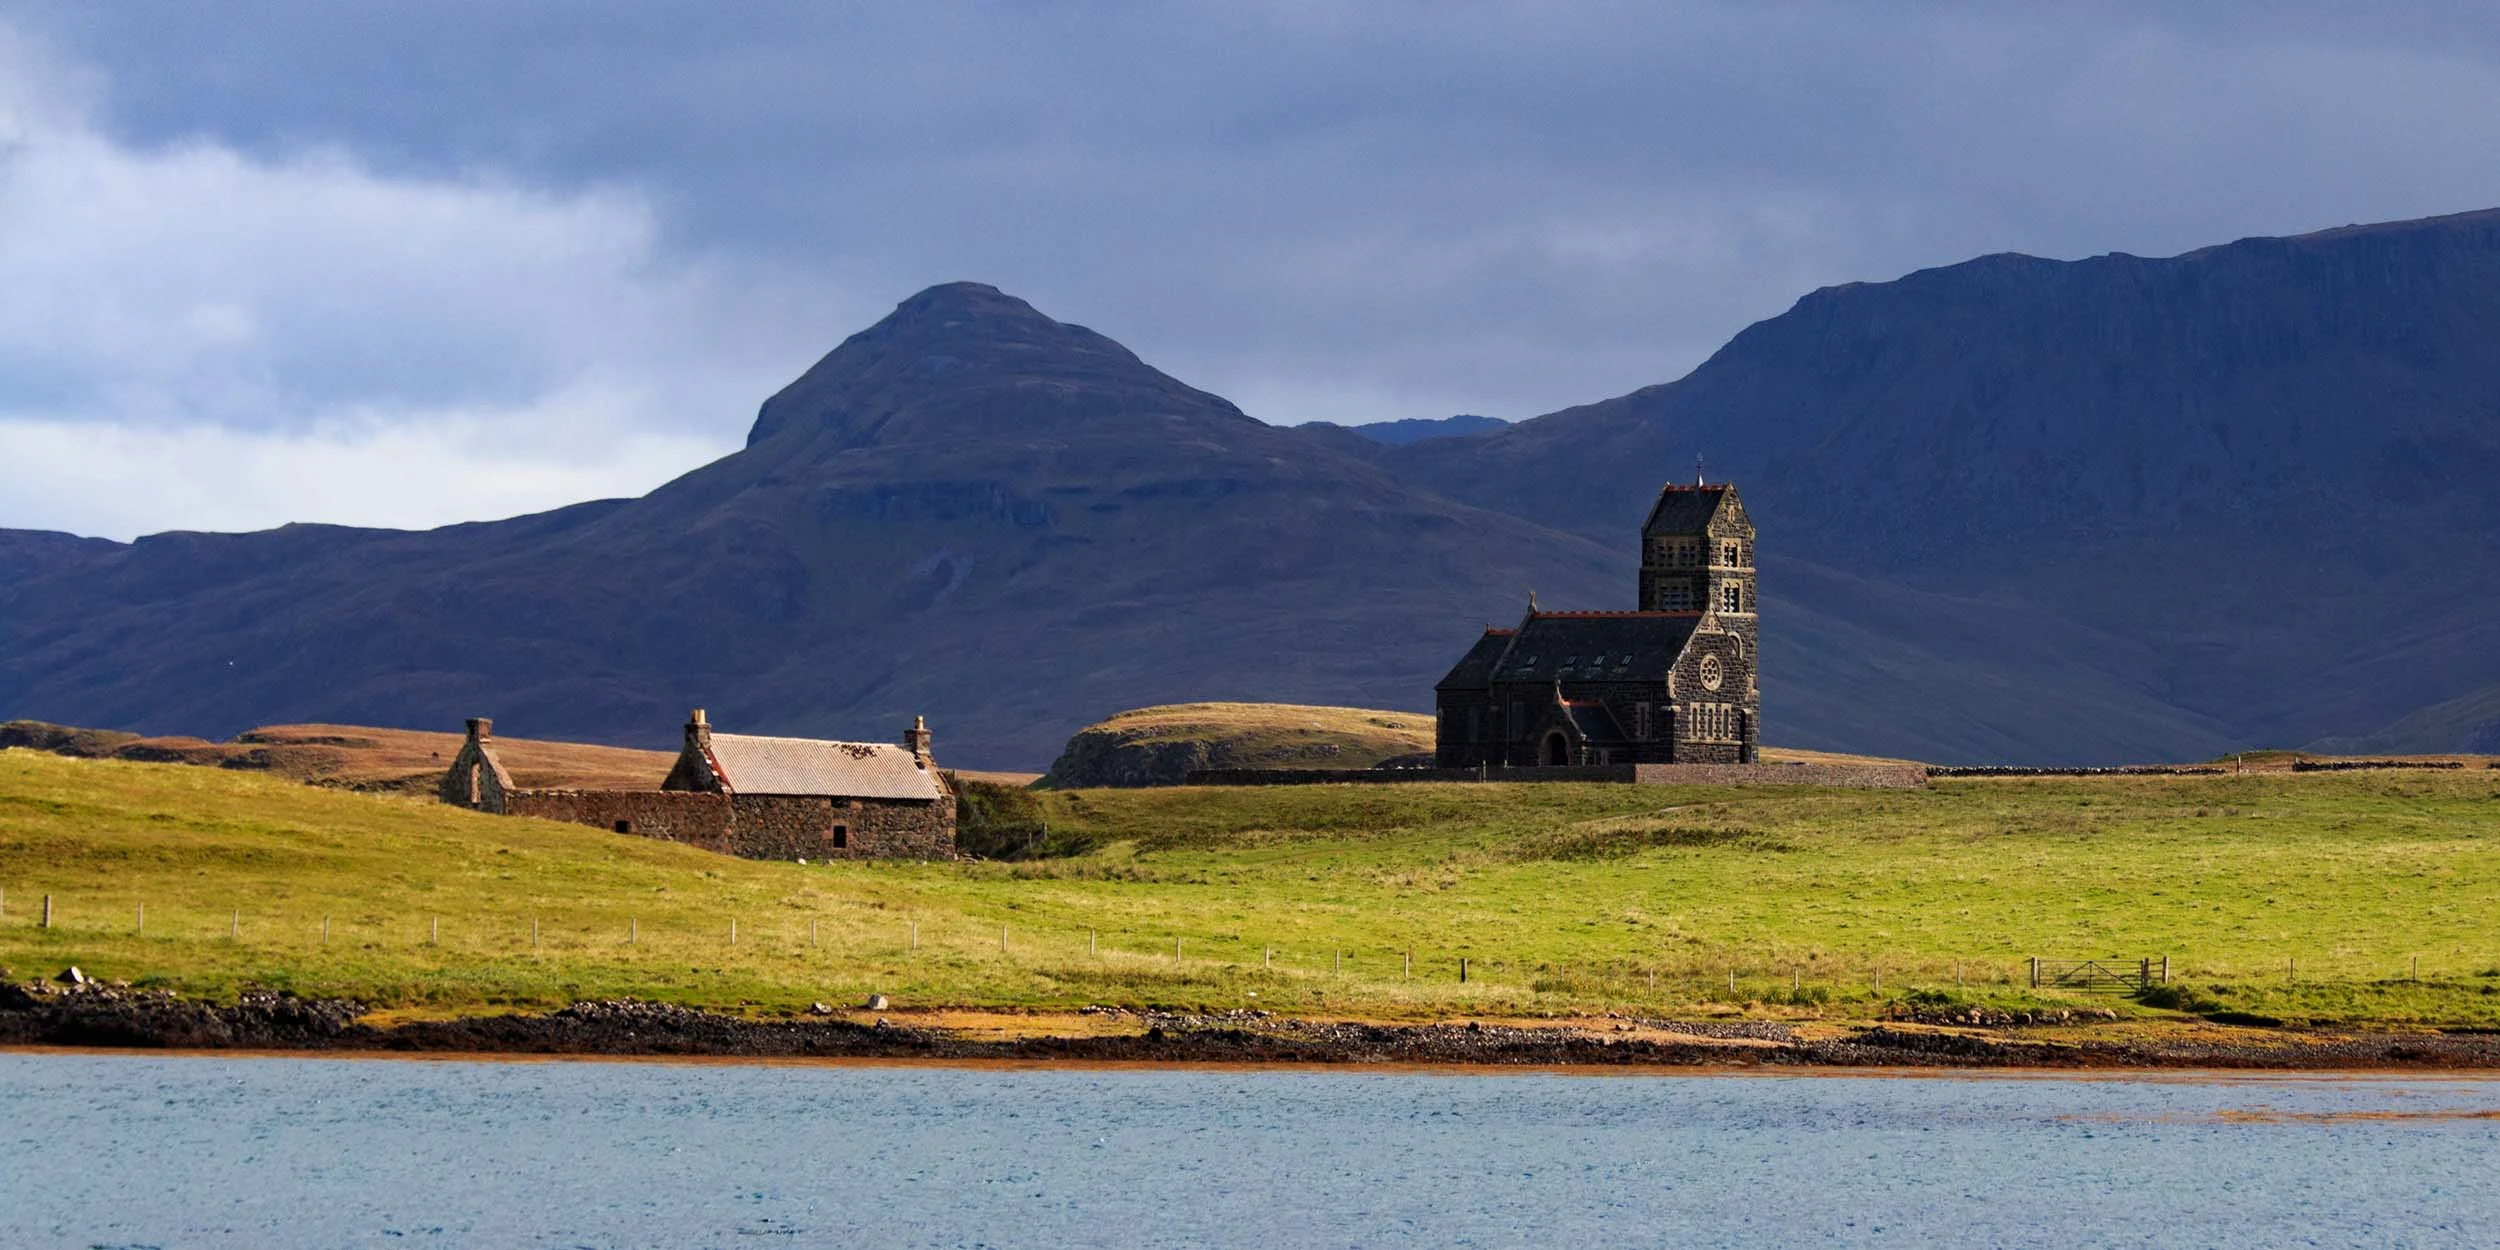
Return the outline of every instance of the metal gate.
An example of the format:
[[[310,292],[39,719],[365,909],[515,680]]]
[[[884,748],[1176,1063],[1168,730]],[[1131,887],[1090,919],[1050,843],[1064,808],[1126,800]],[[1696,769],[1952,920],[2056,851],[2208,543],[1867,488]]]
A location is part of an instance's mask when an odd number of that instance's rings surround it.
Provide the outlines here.
[[[2157,959],[2140,959],[2131,964],[2118,957],[2084,960],[2030,958],[2030,984],[2033,989],[2055,989],[2075,991],[2135,994],[2169,981],[2169,958],[2164,956]]]

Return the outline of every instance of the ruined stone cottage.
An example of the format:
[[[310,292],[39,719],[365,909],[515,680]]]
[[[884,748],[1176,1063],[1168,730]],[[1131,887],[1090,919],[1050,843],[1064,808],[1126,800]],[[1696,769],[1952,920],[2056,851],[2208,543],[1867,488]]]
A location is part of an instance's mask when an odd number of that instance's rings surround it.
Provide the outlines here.
[[[1700,483],[1664,487],[1643,525],[1636,611],[1540,611],[1531,597],[1527,614],[1512,628],[1488,628],[1437,687],[1436,765],[1445,768],[1507,768],[1642,764],[1752,764],[1758,762],[1760,737],[1759,632],[1754,559],[1755,530],[1733,485]]]
[[[656,790],[519,789],[495,754],[491,719],[469,719],[467,739],[440,784],[442,801],[477,810],[561,820],[758,859],[943,858],[953,856],[957,799],[934,764],[926,721],[917,717],[898,745],[715,733],[700,708],[691,713],[678,759]]]

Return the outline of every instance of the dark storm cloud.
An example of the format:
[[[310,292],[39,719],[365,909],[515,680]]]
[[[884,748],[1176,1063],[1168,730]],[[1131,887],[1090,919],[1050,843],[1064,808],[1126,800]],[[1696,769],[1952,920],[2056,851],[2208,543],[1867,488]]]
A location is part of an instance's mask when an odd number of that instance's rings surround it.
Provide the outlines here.
[[[985,5],[309,3],[48,5],[4,17],[100,77],[95,125],[140,152],[205,142],[280,165],[312,150],[344,153],[379,179],[627,199],[651,215],[650,266],[690,265],[750,298],[761,342],[788,373],[922,284],[961,278],[989,280],[1130,343],[1149,359],[1272,420],[1384,418],[1468,410],[1518,417],[1672,378],[1742,327],[1820,284],[1879,279],[1993,250],[2164,253],[2238,237],[2500,204],[2498,21],[2471,5],[2361,14],[2338,7],[1630,4]],[[733,435],[757,394],[695,419]],[[458,373],[456,345],[426,376]]]

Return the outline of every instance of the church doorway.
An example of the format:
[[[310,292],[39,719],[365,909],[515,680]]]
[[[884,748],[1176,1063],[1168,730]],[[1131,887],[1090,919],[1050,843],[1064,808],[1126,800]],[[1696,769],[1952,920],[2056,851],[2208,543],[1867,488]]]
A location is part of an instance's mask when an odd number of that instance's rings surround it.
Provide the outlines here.
[[[1558,730],[1548,732],[1540,747],[1539,762],[1545,766],[1561,766],[1569,764],[1569,748],[1565,736]]]

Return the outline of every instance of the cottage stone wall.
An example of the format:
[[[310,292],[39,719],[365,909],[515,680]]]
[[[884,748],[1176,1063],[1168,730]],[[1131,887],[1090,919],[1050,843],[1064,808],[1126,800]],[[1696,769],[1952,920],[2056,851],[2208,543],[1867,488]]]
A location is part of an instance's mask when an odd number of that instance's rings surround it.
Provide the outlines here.
[[[736,854],[756,859],[949,858],[954,854],[955,798],[944,793],[935,801],[830,798],[807,796],[733,796],[730,801],[734,814],[732,836]]]

